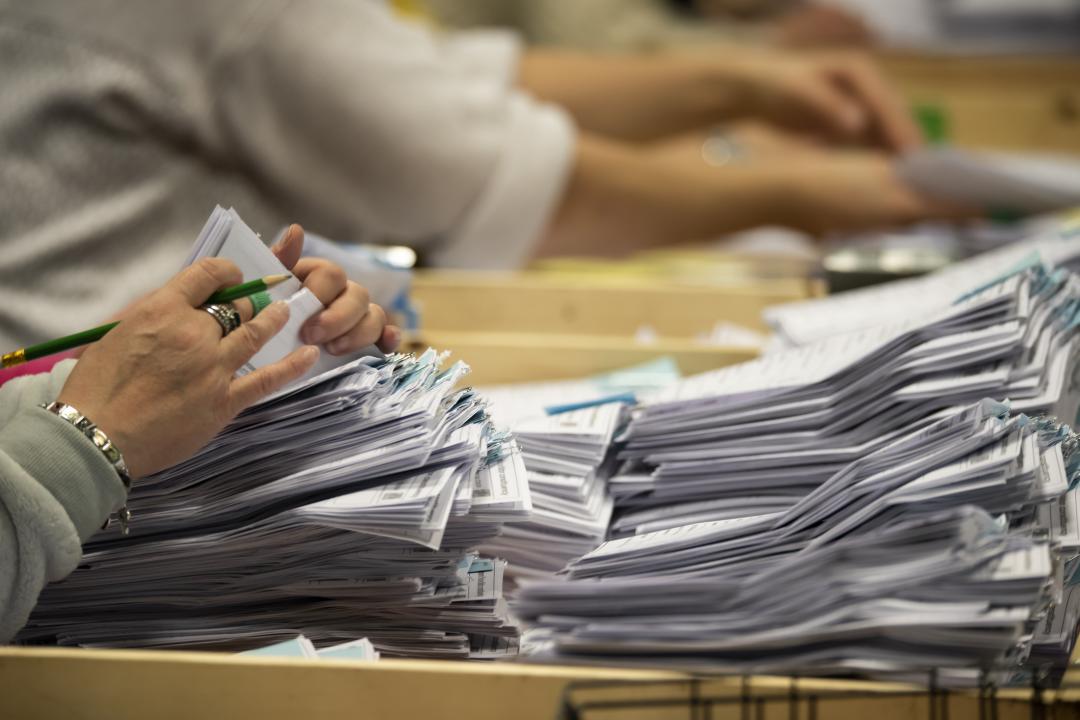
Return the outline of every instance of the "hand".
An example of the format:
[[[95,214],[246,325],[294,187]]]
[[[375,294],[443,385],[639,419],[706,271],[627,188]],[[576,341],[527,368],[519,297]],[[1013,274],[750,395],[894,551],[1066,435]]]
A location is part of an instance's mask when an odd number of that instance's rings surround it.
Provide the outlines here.
[[[732,182],[747,188],[757,185],[763,198],[772,198],[764,208],[766,222],[785,225],[816,235],[832,232],[860,231],[892,227],[930,219],[960,220],[978,217],[978,210],[928,198],[907,187],[894,172],[892,158],[877,152],[827,148],[802,138],[759,125],[745,123],[732,126],[724,134],[738,152],[727,165],[711,167],[702,155],[702,144],[711,136],[707,133],[694,133],[650,146],[649,151],[655,173],[663,166],[678,174],[687,187],[716,187],[712,202],[724,205]]]
[[[843,9],[826,5],[806,4],[795,8],[785,13],[774,22],[773,39],[778,45],[794,48],[801,48],[831,46],[867,47],[874,44],[874,34],[862,19]]]
[[[303,375],[316,362],[319,349],[306,345],[281,360],[238,378],[233,376],[288,320],[288,307],[277,302],[224,338],[219,323],[199,306],[217,289],[241,283],[241,271],[228,259],[202,259],[175,276],[167,285],[138,302],[125,313],[123,321],[100,341],[86,349],[58,396],[59,401],[72,405],[98,425],[120,449],[133,477],[143,476],[176,464],[197,452],[240,411]]]
[[[647,149],[653,159],[678,165],[684,163],[698,164],[703,162],[709,164],[705,148],[706,143],[719,140],[727,141],[718,146],[721,150],[726,147],[731,154],[727,164],[735,164],[788,161],[802,154],[823,152],[821,146],[811,138],[788,133],[771,126],[755,122],[740,122],[719,127],[713,131],[698,131],[672,137],[649,145]]]
[[[399,328],[389,324],[385,311],[378,305],[370,302],[370,296],[365,288],[349,280],[341,267],[327,260],[311,257],[301,258],[304,237],[302,227],[294,224],[289,227],[282,238],[272,249],[278,258],[327,308],[308,321],[302,330],[304,342],[323,345],[331,355],[348,354],[374,344],[386,353],[398,348],[402,336]]]
[[[786,184],[788,200],[779,211],[786,225],[817,235],[833,231],[860,231],[892,227],[928,220],[967,220],[980,216],[979,210],[952,203],[935,200],[920,194],[902,182],[895,172],[891,158],[881,154],[861,151],[804,154],[790,162],[776,168],[776,175]]]
[[[778,126],[801,132],[809,132],[829,141],[867,145],[892,152],[900,152],[921,144],[921,136],[907,109],[876,68],[864,55],[853,52],[833,52],[806,54],[755,52],[746,51],[725,59],[729,80],[740,86],[741,105],[748,114]]]

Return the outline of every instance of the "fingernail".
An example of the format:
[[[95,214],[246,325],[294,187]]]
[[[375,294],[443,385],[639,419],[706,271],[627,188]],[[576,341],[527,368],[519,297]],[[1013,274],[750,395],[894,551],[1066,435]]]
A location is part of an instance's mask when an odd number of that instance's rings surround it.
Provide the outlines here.
[[[307,363],[314,363],[318,358],[320,354],[320,351],[318,347],[312,345],[308,345],[301,349],[301,359]]]
[[[275,301],[265,309],[262,312],[264,313],[268,311],[281,315],[283,319],[288,317],[290,310],[289,305],[283,301]]]
[[[319,344],[325,339],[326,333],[324,329],[318,326],[314,326],[309,328],[305,333],[306,341],[313,344]]]
[[[384,341],[387,346],[387,350],[393,350],[399,345],[402,335],[400,330],[397,327],[389,326],[385,329],[385,339]]]

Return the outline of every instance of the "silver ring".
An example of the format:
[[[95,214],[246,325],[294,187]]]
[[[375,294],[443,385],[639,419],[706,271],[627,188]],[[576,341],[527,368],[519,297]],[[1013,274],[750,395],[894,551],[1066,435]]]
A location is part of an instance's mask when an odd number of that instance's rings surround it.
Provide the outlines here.
[[[200,306],[217,321],[222,330],[222,337],[226,336],[240,326],[241,320],[239,313],[231,303],[226,304],[209,304]]]

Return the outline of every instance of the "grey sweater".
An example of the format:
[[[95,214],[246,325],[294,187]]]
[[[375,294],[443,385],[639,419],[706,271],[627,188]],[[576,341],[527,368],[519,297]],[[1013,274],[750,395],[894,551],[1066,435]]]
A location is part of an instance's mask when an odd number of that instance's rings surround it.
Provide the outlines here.
[[[376,0],[0,0],[0,348],[5,350],[92,326],[176,273],[214,205],[234,206],[251,228],[272,235],[286,222],[300,222],[310,231],[341,241],[404,241],[424,249],[434,264],[512,266],[524,260],[557,200],[574,153],[573,127],[561,111],[534,102],[513,89],[519,45],[511,34],[484,34],[441,38],[401,22]]]
[[[75,569],[81,556],[81,545],[125,499],[124,487],[115,471],[94,444],[69,423],[37,406],[55,400],[75,362],[71,360],[58,364],[51,373],[17,378],[0,387],[0,642],[8,642],[25,623],[45,583],[61,579]]]

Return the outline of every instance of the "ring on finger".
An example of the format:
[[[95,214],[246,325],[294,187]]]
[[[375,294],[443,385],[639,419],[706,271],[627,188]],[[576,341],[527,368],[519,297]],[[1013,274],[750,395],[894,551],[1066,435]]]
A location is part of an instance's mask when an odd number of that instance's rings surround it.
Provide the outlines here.
[[[209,304],[201,306],[203,310],[209,313],[218,323],[222,330],[222,337],[224,337],[239,327],[241,323],[241,318],[239,313],[231,303],[223,304]]]

